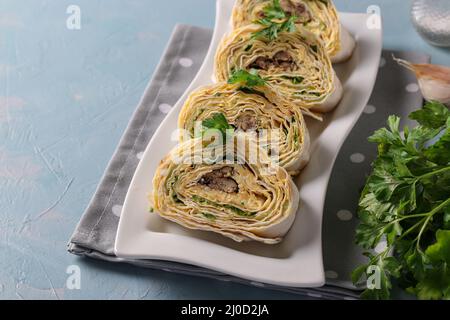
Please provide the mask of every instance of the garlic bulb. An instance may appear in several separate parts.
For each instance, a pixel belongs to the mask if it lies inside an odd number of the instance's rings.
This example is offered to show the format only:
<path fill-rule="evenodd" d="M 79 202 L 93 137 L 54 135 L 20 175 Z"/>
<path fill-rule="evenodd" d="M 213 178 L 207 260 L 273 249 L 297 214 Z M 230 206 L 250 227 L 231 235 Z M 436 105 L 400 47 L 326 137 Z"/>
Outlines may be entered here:
<path fill-rule="evenodd" d="M 414 64 L 402 59 L 393 58 L 393 59 L 403 66 L 414 72 L 418 80 L 419 85 L 423 95 L 427 101 L 437 101 L 450 106 L 450 67 L 430 64 Z"/>

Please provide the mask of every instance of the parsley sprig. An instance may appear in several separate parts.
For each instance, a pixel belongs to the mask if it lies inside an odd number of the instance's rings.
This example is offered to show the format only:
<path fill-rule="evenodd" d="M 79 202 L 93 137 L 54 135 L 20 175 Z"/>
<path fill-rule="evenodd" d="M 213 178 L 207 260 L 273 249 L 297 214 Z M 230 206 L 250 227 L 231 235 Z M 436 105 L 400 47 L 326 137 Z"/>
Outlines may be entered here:
<path fill-rule="evenodd" d="M 233 126 L 229 124 L 226 118 L 223 113 L 214 113 L 211 118 L 206 119 L 202 121 L 203 130 L 203 134 L 204 134 L 210 130 L 217 130 L 221 132 L 224 139 L 226 138 L 227 134 L 228 133 L 229 133 L 234 130 Z"/>
<path fill-rule="evenodd" d="M 202 125 L 207 128 L 210 129 L 217 129 L 222 131 L 234 128 L 230 125 L 229 125 L 227 120 L 223 113 L 216 113 L 210 118 L 206 119 L 202 121 Z"/>
<path fill-rule="evenodd" d="M 277 38 L 279 33 L 287 31 L 288 32 L 296 32 L 296 27 L 295 22 L 297 21 L 297 17 L 294 15 L 290 16 L 281 8 L 279 0 L 273 0 L 272 4 L 264 8 L 264 17 L 255 21 L 255 23 L 262 25 L 264 28 L 252 34 L 252 39 L 258 39 L 263 38 L 271 41 Z"/>
<path fill-rule="evenodd" d="M 229 84 L 239 84 L 243 87 L 250 88 L 257 86 L 262 86 L 266 84 L 266 80 L 261 77 L 255 69 L 251 69 L 250 71 L 247 71 L 243 69 L 239 69 L 239 70 L 234 71 L 231 75 L 228 81 Z"/>
<path fill-rule="evenodd" d="M 282 8 L 279 0 L 273 0 L 272 4 L 269 5 L 265 7 L 263 11 L 264 13 L 264 17 L 270 20 L 278 19 L 279 20 L 285 19 L 287 16 L 283 9 Z"/>
<path fill-rule="evenodd" d="M 399 286 L 422 299 L 450 299 L 450 111 L 442 104 L 435 102 L 429 102 L 421 109 L 412 113 L 409 117 L 420 124 L 414 128 L 405 127 L 402 134 L 399 128 L 400 119 L 394 115 L 388 118 L 388 127 L 377 130 L 368 140 L 378 144 L 378 157 L 373 164 L 373 171 L 368 178 L 359 203 L 359 213 L 360 223 L 356 232 L 356 243 L 366 249 L 374 249 L 384 238 L 387 243 L 386 249 L 379 253 L 366 252 L 369 262 L 355 269 L 352 274 L 352 279 L 355 284 L 365 278 L 369 278 L 372 274 L 369 270 L 378 270 L 379 287 L 365 290 L 361 297 L 371 299 L 389 299 L 392 286 L 391 279 L 396 278 Z"/>

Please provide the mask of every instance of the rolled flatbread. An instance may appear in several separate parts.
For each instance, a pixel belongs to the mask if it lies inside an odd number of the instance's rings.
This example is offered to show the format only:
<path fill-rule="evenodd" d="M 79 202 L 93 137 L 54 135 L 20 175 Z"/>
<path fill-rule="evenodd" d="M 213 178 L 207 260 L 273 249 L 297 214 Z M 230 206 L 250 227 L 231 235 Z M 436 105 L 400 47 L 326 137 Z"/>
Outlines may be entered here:
<path fill-rule="evenodd" d="M 162 217 L 179 224 L 187 228 L 215 232 L 239 242 L 253 240 L 268 244 L 275 244 L 281 241 L 294 221 L 299 201 L 299 193 L 289 174 L 281 167 L 274 165 L 262 151 L 257 158 L 251 150 L 256 147 L 246 135 L 237 134 L 235 138 L 235 147 L 231 148 L 205 146 L 202 138 L 190 139 L 181 144 L 162 160 L 153 178 L 153 191 L 149 198 L 154 211 Z M 223 160 L 230 157 L 234 160 L 231 164 Z M 247 145 L 244 149 L 242 144 Z"/>
<path fill-rule="evenodd" d="M 343 92 L 341 84 L 332 67 L 331 61 L 321 41 L 312 33 L 300 27 L 294 32 L 281 31 L 274 40 L 263 37 L 254 37 L 265 27 L 260 25 L 248 25 L 235 30 L 223 38 L 218 48 L 215 59 L 215 78 L 219 81 L 227 81 L 234 71 L 239 69 L 248 70 L 257 69 L 260 76 L 266 80 L 269 86 L 284 98 L 303 110 L 305 114 L 315 117 L 314 112 L 322 113 L 329 112 L 339 103 Z"/>
<path fill-rule="evenodd" d="M 237 0 L 233 9 L 232 18 L 232 24 L 233 28 L 237 28 L 251 24 L 260 19 L 265 18 L 268 7 L 278 6 L 283 10 L 288 17 L 294 15 L 297 17 L 296 24 L 307 29 L 312 32 L 323 41 L 325 48 L 333 63 L 339 63 L 348 60 L 351 56 L 355 47 L 355 41 L 345 28 L 340 24 L 336 8 L 331 0 L 280 0 L 276 1 L 272 0 Z"/>
<path fill-rule="evenodd" d="M 307 164 L 310 155 L 309 151 L 310 141 L 309 135 L 300 109 L 293 106 L 287 101 L 283 99 L 267 86 L 254 87 L 250 90 L 241 89 L 237 84 L 218 83 L 213 85 L 200 88 L 190 94 L 183 106 L 179 115 L 178 124 L 181 134 L 180 139 L 194 138 L 196 129 L 200 132 L 198 128 L 203 122 L 213 118 L 218 114 L 223 115 L 227 123 L 235 130 L 247 133 L 252 137 L 270 154 L 271 158 L 284 168 L 292 175 L 298 174 L 301 169 Z"/>

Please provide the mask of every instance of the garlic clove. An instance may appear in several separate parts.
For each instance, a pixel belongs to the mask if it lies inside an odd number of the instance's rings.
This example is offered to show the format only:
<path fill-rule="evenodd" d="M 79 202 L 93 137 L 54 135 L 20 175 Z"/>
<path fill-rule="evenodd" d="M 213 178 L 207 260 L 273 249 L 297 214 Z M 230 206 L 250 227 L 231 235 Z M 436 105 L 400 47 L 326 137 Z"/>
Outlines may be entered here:
<path fill-rule="evenodd" d="M 437 101 L 450 106 L 450 67 L 430 64 L 414 64 L 404 60 L 393 57 L 396 62 L 414 72 L 417 78 L 422 94 L 427 101 Z"/>

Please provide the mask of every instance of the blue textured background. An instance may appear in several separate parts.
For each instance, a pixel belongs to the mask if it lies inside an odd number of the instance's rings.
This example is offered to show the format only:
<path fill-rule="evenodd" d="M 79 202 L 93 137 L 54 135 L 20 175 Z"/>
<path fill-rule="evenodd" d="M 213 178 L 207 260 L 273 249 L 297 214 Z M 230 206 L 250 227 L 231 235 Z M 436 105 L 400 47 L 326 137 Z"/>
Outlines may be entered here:
<path fill-rule="evenodd" d="M 133 1 L 105 0 L 66 1 L 56 0 L 1 0 L 0 5 L 0 298 L 20 299 L 25 298 L 52 299 L 75 298 L 100 299 L 123 298 L 236 298 L 296 298 L 296 296 L 234 284 L 82 259 L 66 253 L 66 243 L 88 202 L 137 103 L 157 64 L 175 23 L 183 23 L 212 27 L 214 20 L 214 0 Z M 385 26 L 384 43 L 386 48 L 417 50 L 431 54 L 435 63 L 450 65 L 450 50 L 432 48 L 416 34 L 409 21 L 409 0 L 335 0 L 337 7 L 342 11 L 365 12 L 369 5 L 376 4 L 381 7 Z M 81 268 L 81 290 L 65 290 L 66 268 L 74 263 Z M 67 30 L 66 25 L 66 9 L 71 3 L 81 7 L 81 30 Z"/>

